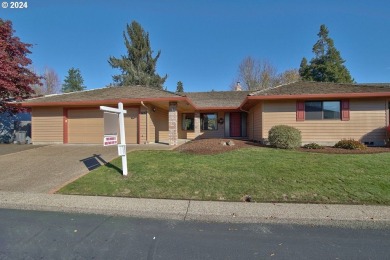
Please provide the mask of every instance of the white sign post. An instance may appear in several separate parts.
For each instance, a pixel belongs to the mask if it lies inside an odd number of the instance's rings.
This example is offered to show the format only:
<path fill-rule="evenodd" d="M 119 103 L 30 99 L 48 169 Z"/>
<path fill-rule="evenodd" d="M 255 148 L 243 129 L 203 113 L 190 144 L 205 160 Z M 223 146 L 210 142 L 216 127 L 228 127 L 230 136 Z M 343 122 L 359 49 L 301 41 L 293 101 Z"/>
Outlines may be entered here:
<path fill-rule="evenodd" d="M 128 112 L 127 111 L 123 109 L 123 103 L 119 102 L 118 104 L 118 108 L 114 108 L 105 106 L 100 106 L 100 110 L 117 114 L 119 116 L 119 120 L 120 140 L 120 144 L 118 144 L 118 155 L 122 157 L 122 166 L 123 176 L 127 176 L 128 172 L 127 161 L 126 146 L 125 133 L 124 118 L 124 114 Z"/>

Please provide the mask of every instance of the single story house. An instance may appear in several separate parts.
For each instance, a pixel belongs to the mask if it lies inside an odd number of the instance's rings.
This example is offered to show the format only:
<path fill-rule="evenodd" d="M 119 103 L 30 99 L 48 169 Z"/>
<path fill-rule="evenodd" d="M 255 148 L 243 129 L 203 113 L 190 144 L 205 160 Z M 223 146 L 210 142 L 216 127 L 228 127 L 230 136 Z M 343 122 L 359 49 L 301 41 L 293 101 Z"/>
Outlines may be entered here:
<path fill-rule="evenodd" d="M 72 144 L 102 144 L 103 134 L 103 113 L 98 107 L 102 105 L 116 107 L 118 102 L 122 102 L 127 112 L 125 116 L 126 139 L 128 143 L 138 144 L 164 142 L 175 145 L 178 139 L 213 138 L 243 138 L 266 143 L 269 129 L 274 125 L 283 124 L 295 127 L 301 131 L 303 143 L 316 142 L 320 144 L 331 145 L 342 139 L 352 138 L 370 145 L 384 145 L 386 134 L 385 129 L 389 124 L 390 85 L 380 84 L 345 84 L 310 82 L 297 82 L 259 91 L 233 91 L 211 92 L 175 93 L 162 90 L 140 86 L 113 87 L 69 93 L 52 95 L 25 100 L 21 105 L 32 110 L 32 143 L 37 144 L 57 143 Z"/>

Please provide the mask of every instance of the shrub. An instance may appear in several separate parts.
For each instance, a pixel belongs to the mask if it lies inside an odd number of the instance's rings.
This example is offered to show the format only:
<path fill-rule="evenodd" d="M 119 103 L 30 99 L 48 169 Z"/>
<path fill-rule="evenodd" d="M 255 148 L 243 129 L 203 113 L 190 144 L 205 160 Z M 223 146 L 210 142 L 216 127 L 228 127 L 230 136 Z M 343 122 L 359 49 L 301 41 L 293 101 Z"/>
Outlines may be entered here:
<path fill-rule="evenodd" d="M 310 144 L 306 144 L 302 147 L 304 148 L 309 149 L 324 149 L 324 147 L 316 143 L 308 143 Z"/>
<path fill-rule="evenodd" d="M 363 150 L 367 148 L 365 145 L 360 142 L 353 139 L 343 139 L 334 145 L 335 148 L 349 149 L 352 150 Z"/>
<path fill-rule="evenodd" d="M 301 146 L 301 134 L 299 130 L 293 127 L 285 125 L 277 125 L 272 127 L 269 131 L 268 136 L 269 141 L 271 145 L 277 148 L 286 149 L 292 149 L 297 148 Z"/>

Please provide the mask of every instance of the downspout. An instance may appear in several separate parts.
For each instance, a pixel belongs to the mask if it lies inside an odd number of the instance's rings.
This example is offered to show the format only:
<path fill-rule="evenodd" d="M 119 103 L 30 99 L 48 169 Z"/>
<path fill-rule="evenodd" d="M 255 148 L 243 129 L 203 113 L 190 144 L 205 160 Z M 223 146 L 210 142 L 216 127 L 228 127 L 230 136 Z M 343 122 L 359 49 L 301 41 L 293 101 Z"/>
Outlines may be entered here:
<path fill-rule="evenodd" d="M 149 143 L 148 138 L 148 114 L 149 108 L 142 102 L 144 101 L 141 101 L 141 105 L 146 108 L 146 143 Z"/>

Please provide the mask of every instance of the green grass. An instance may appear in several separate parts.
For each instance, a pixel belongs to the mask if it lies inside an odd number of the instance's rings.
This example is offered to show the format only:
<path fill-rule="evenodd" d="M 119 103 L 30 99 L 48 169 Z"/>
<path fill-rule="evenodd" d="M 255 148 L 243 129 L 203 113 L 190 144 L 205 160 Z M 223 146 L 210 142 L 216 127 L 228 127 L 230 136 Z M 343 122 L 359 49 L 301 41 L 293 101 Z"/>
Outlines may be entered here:
<path fill-rule="evenodd" d="M 170 151 L 140 151 L 128 153 L 129 178 L 124 178 L 118 170 L 121 166 L 121 159 L 119 158 L 106 165 L 99 168 L 61 189 L 59 193 L 72 194 L 158 198 L 239 201 L 243 195 L 251 195 L 254 202 L 296 202 L 358 204 L 377 204 L 390 205 L 390 153 L 349 155 L 321 154 L 255 147 L 214 155 L 193 155 Z"/>

